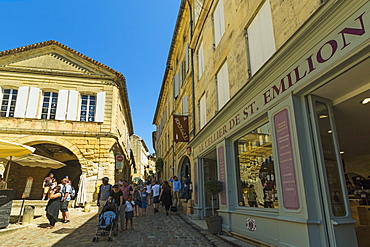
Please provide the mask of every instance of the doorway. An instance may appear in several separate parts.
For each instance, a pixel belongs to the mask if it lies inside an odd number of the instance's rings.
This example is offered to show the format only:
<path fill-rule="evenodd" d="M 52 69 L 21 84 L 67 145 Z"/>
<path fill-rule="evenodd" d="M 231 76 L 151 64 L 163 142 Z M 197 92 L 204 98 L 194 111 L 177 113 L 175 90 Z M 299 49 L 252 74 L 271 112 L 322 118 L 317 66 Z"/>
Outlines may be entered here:
<path fill-rule="evenodd" d="M 356 233 L 352 230 L 345 232 L 344 237 L 353 239 L 357 238 L 358 246 L 368 246 L 370 227 L 370 147 L 370 77 L 368 70 L 370 63 L 368 59 L 313 92 L 313 95 L 309 95 L 312 125 L 314 130 L 315 144 L 323 196 L 323 201 L 328 229 L 329 239 L 332 246 L 342 246 L 339 241 L 344 231 L 344 227 L 341 231 L 339 222 L 343 219 L 353 217 Z"/>
<path fill-rule="evenodd" d="M 210 180 L 214 180 L 212 179 L 218 180 L 217 157 L 216 150 L 214 150 L 203 158 L 203 163 L 204 177 L 203 182 Z M 204 211 L 204 216 L 211 216 L 212 214 L 212 197 L 210 193 L 206 191 L 204 193 L 205 197 L 204 198 L 204 206 L 205 204 Z M 219 209 L 219 200 L 217 196 L 213 197 L 214 209 L 217 210 Z"/>

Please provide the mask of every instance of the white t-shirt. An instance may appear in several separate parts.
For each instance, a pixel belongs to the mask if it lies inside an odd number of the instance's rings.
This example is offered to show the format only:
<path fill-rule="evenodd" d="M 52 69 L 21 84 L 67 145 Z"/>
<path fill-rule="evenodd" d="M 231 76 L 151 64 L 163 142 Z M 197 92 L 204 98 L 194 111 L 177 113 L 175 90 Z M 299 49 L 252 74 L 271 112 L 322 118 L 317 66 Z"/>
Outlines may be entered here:
<path fill-rule="evenodd" d="M 147 190 L 147 193 L 150 194 L 152 189 L 152 184 L 150 184 L 146 186 Z"/>
<path fill-rule="evenodd" d="M 152 188 L 153 193 L 153 197 L 161 195 L 160 194 L 160 185 L 159 184 L 155 184 Z"/>
<path fill-rule="evenodd" d="M 131 205 L 135 205 L 134 201 L 131 202 L 131 203 L 128 201 L 125 202 L 126 206 L 126 211 L 125 209 L 126 212 L 133 211 L 133 206 Z"/>

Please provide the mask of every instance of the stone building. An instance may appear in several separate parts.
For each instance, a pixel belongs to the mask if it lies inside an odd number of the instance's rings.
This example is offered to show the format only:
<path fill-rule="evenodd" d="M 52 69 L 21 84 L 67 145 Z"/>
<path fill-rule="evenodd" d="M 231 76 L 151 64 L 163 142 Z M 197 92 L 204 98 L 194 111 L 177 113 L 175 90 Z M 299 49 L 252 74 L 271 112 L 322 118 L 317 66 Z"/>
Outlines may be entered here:
<path fill-rule="evenodd" d="M 125 79 L 122 74 L 56 41 L 44 42 L 0 52 L 0 100 L 1 104 L 0 121 L 0 139 L 11 141 L 31 146 L 36 148 L 35 154 L 42 155 L 64 163 L 65 167 L 54 170 L 43 168 L 21 166 L 13 163 L 10 168 L 9 175 L 9 187 L 15 191 L 15 198 L 20 198 L 27 177 L 34 177 L 30 199 L 41 199 L 42 193 L 42 180 L 49 172 L 53 172 L 59 182 L 64 176 L 68 176 L 77 190 L 81 174 L 86 176 L 87 201 L 92 201 L 96 185 L 101 183 L 101 177 L 108 176 L 112 182 L 121 178 L 130 179 L 131 162 L 129 155 L 129 136 L 133 134 L 133 127 Z M 115 155 L 124 155 L 123 166 L 115 168 Z"/>
<path fill-rule="evenodd" d="M 244 238 L 280 246 L 368 246 L 370 192 L 369 167 L 369 117 L 368 110 L 370 98 L 368 66 L 370 50 L 370 3 L 366 0 L 353 1 L 319 0 L 311 1 L 283 0 L 230 1 L 224 0 L 182 0 L 179 12 L 153 121 L 156 126 L 155 147 L 158 159 L 164 160 L 164 177 L 189 175 L 194 185 L 194 218 L 203 218 L 211 213 L 211 202 L 209 193 L 204 190 L 204 182 L 211 179 L 219 179 L 224 186 L 215 204 L 222 219 L 222 229 Z"/>
<path fill-rule="evenodd" d="M 131 149 L 134 157 L 135 163 L 135 167 L 132 168 L 132 179 L 135 183 L 139 182 L 139 180 L 145 181 L 146 180 L 148 176 L 149 158 L 149 151 L 143 139 L 135 134 L 130 137 L 131 145 Z"/>

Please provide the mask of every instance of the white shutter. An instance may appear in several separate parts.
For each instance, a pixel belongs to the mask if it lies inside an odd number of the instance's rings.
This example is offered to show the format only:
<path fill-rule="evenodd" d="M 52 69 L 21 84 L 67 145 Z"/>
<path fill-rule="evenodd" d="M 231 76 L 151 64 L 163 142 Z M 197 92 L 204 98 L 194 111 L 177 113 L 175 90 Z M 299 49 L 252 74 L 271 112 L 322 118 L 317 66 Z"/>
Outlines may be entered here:
<path fill-rule="evenodd" d="M 215 46 L 217 47 L 225 31 L 224 17 L 224 13 L 223 0 L 219 0 L 219 1 L 216 7 L 213 15 L 214 21 L 214 36 Z"/>
<path fill-rule="evenodd" d="M 202 41 L 201 43 L 198 50 L 198 79 L 200 79 L 204 71 L 204 46 Z"/>
<path fill-rule="evenodd" d="M 0 107 L 2 105 L 3 93 L 3 91 L 1 87 L 0 88 Z"/>
<path fill-rule="evenodd" d="M 14 115 L 14 117 L 20 118 L 24 118 L 25 116 L 26 109 L 28 100 L 29 91 L 29 87 L 28 86 L 18 87 L 18 91 L 16 103 Z"/>
<path fill-rule="evenodd" d="M 78 91 L 73 90 L 69 90 L 68 106 L 67 111 L 67 120 L 74 121 L 78 120 L 77 119 L 78 102 Z"/>
<path fill-rule="evenodd" d="M 39 88 L 31 87 L 30 88 L 29 95 L 28 99 L 27 108 L 25 116 L 27 118 L 37 118 L 37 111 L 39 104 L 39 100 L 40 90 Z"/>
<path fill-rule="evenodd" d="M 176 98 L 179 94 L 180 89 L 179 80 L 179 74 L 176 74 L 174 77 L 174 97 Z"/>
<path fill-rule="evenodd" d="M 275 46 L 271 14 L 269 1 L 266 2 L 248 28 L 247 32 L 248 36 L 249 55 L 251 70 L 252 74 L 256 73 L 271 56 L 276 50 Z"/>
<path fill-rule="evenodd" d="M 96 110 L 95 115 L 95 122 L 104 122 L 104 114 L 105 106 L 106 92 L 100 92 L 98 93 L 97 94 Z"/>
<path fill-rule="evenodd" d="M 200 116 L 200 129 L 202 129 L 206 123 L 206 98 L 205 93 L 200 100 L 199 104 L 200 112 L 199 110 Z"/>
<path fill-rule="evenodd" d="M 228 73 L 228 69 L 227 62 L 225 62 L 223 66 L 221 68 L 217 75 L 217 83 L 218 103 L 218 109 L 220 109 L 227 103 L 230 98 L 229 91 Z"/>
<path fill-rule="evenodd" d="M 186 44 L 185 51 L 185 58 L 186 60 L 185 62 L 186 70 L 184 71 L 188 72 L 189 70 L 189 44 Z"/>
<path fill-rule="evenodd" d="M 188 105 L 188 96 L 184 96 L 182 99 L 182 113 L 183 115 L 187 115 L 189 114 Z"/>
<path fill-rule="evenodd" d="M 58 120 L 64 120 L 66 119 L 67 107 L 68 100 L 69 90 L 59 90 L 58 95 L 57 106 L 55 119 Z"/>

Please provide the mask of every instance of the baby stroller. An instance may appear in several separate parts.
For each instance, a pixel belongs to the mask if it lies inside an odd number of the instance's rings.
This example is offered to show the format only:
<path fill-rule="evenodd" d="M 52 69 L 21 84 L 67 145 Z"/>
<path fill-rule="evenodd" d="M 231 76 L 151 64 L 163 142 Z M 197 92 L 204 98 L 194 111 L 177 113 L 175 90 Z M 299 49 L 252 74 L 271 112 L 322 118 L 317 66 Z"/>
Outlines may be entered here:
<path fill-rule="evenodd" d="M 108 201 L 103 208 L 102 212 L 99 216 L 99 224 L 95 234 L 93 238 L 93 242 L 98 242 L 99 240 L 98 235 L 103 236 L 108 235 L 108 241 L 112 241 L 112 233 L 115 237 L 117 234 L 118 215 L 116 203 Z"/>

